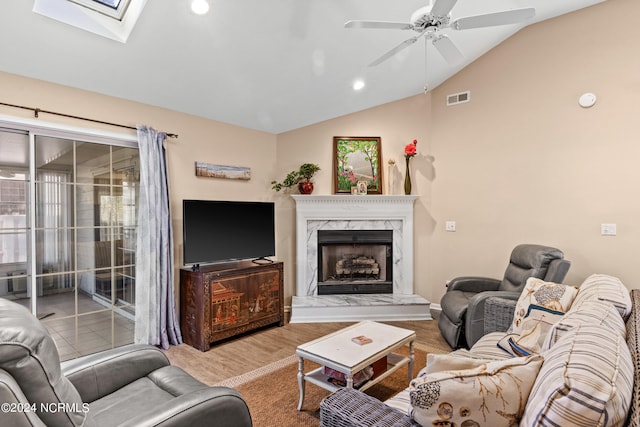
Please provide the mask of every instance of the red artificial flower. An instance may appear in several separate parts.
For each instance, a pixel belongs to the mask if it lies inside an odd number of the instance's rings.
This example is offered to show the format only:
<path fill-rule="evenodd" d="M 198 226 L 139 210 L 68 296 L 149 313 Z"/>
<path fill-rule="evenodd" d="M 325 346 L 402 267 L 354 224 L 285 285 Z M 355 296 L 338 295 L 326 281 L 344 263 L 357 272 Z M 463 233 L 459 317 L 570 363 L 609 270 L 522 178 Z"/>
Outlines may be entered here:
<path fill-rule="evenodd" d="M 415 156 L 417 153 L 417 141 L 415 138 L 411 143 L 407 144 L 404 149 L 406 159 Z"/>

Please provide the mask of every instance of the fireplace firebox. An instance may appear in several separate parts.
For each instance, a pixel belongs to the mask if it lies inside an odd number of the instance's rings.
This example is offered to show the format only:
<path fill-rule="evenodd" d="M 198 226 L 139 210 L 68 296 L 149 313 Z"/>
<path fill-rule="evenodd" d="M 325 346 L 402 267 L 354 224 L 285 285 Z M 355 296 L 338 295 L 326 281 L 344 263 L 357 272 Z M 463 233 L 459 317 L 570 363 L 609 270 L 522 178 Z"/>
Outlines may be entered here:
<path fill-rule="evenodd" d="M 318 248 L 318 295 L 353 294 L 393 294 L 393 288 L 393 230 L 317 230 Z"/>

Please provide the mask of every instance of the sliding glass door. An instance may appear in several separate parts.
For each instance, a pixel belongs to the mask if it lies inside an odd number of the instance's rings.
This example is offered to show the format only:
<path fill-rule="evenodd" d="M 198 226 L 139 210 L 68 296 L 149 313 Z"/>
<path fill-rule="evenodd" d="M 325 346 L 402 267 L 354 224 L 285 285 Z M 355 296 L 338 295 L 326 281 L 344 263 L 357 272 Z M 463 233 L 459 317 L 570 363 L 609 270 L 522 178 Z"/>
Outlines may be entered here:
<path fill-rule="evenodd" d="M 135 251 L 139 170 L 138 150 L 134 148 L 0 129 L 0 297 L 11 299 L 27 307 L 42 320 L 55 339 L 62 360 L 133 342 L 135 306 Z"/>
<path fill-rule="evenodd" d="M 28 203 L 29 191 L 29 135 L 25 132 L 0 129 L 0 297 L 4 297 L 19 300 L 26 306 L 31 307 L 31 293 L 27 278 L 29 255 Z"/>

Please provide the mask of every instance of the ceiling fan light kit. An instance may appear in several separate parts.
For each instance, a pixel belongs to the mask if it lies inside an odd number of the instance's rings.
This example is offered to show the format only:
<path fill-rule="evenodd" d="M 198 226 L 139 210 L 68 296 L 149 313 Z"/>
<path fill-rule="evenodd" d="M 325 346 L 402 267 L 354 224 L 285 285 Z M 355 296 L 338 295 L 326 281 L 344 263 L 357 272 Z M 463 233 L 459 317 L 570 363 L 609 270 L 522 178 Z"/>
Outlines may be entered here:
<path fill-rule="evenodd" d="M 404 41 L 369 64 L 370 67 L 378 65 L 414 43 L 421 37 L 431 41 L 435 48 L 451 66 L 456 66 L 464 61 L 464 56 L 449 37 L 441 31 L 445 29 L 463 30 L 521 23 L 535 16 L 535 8 L 526 8 L 510 10 L 459 18 L 452 21 L 450 13 L 458 0 L 436 0 L 432 3 L 417 10 L 411 15 L 409 23 L 401 22 L 352 20 L 345 23 L 345 28 L 358 29 L 384 29 L 413 30 L 419 34 Z"/>

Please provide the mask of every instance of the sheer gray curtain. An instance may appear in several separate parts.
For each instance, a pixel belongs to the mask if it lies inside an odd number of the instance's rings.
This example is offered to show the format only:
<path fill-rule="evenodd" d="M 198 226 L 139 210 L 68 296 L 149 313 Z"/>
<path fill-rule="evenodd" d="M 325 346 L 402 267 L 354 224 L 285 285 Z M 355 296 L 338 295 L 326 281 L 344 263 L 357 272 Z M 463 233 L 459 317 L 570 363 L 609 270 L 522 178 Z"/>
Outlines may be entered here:
<path fill-rule="evenodd" d="M 137 128 L 140 160 L 140 186 L 136 258 L 136 309 L 135 342 L 159 345 L 166 349 L 172 344 L 178 344 L 182 342 L 178 319 L 176 317 L 174 292 L 173 233 L 169 207 L 168 183 L 164 145 L 166 134 L 140 124 Z"/>

